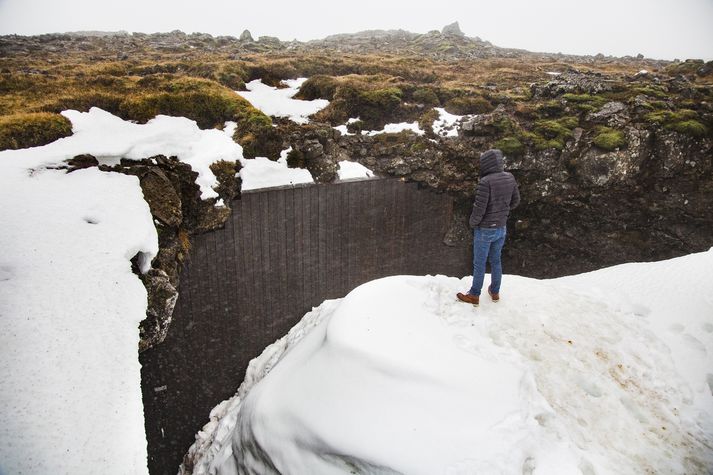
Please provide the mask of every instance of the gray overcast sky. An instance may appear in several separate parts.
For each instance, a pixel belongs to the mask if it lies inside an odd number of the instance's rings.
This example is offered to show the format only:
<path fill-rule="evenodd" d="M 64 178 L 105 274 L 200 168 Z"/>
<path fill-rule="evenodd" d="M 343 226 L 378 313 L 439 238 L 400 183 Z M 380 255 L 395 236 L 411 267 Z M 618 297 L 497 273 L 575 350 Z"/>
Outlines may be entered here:
<path fill-rule="evenodd" d="M 660 59 L 693 58 L 713 59 L 713 0 L 488 0 L 452 1 L 356 0 L 336 2 L 316 0 L 283 1 L 199 0 L 0 0 L 0 34 L 33 34 L 82 30 L 120 30 L 148 32 L 179 30 L 238 36 L 247 27 L 256 38 L 262 35 L 276 36 L 284 40 L 321 38 L 330 34 L 371 29 L 402 29 L 422 33 L 458 20 L 467 36 L 478 36 L 499 46 L 521 48 L 537 51 L 583 54 L 644 55 Z"/>

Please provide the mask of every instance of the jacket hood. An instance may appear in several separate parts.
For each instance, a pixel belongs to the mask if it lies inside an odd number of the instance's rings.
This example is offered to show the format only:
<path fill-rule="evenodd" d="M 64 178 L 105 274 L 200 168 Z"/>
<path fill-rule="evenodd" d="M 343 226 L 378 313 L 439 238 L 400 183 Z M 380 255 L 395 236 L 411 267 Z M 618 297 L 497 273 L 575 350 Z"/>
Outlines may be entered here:
<path fill-rule="evenodd" d="M 498 149 L 490 149 L 480 155 L 480 176 L 482 177 L 494 173 L 504 171 L 504 161 L 502 152 Z"/>

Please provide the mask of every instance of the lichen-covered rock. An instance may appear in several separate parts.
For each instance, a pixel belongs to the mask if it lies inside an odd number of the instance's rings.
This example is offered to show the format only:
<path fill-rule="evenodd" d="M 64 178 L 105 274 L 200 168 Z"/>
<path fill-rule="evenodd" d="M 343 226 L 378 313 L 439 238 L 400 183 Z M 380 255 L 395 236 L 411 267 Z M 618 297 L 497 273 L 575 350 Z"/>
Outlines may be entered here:
<path fill-rule="evenodd" d="M 163 270 L 157 269 L 152 269 L 140 277 L 147 291 L 148 299 L 147 318 L 140 324 L 140 334 L 139 351 L 143 351 L 161 342 L 165 339 L 169 326 L 171 322 L 174 308 L 178 297 L 178 293 L 167 274 Z"/>
<path fill-rule="evenodd" d="M 605 104 L 600 110 L 591 113 L 587 115 L 587 120 L 592 122 L 599 123 L 607 122 L 611 125 L 621 125 L 627 122 L 629 118 L 628 115 L 621 116 L 627 109 L 626 105 L 620 102 L 613 101 Z M 610 121 L 614 116 L 616 120 Z"/>
<path fill-rule="evenodd" d="M 241 34 L 239 38 L 239 41 L 244 42 L 254 42 L 254 40 L 249 30 L 245 29 Z"/>

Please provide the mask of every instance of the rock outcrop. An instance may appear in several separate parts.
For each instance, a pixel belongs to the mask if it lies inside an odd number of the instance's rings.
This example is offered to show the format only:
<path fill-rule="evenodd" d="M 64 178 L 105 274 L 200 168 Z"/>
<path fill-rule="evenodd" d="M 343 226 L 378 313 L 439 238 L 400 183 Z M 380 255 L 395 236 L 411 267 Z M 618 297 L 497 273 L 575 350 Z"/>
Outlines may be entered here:
<path fill-rule="evenodd" d="M 116 172 L 137 176 L 145 199 L 148 204 L 158 232 L 159 244 L 159 253 L 153 261 L 151 270 L 143 275 L 136 270 L 147 290 L 148 298 L 147 318 L 141 323 L 139 350 L 143 351 L 162 342 L 165 338 L 172 319 L 173 309 L 177 300 L 181 269 L 184 261 L 189 258 L 191 236 L 221 227 L 230 215 L 230 203 L 239 193 L 240 180 L 235 177 L 240 165 L 230 162 L 220 162 L 212 168 L 219 180 L 218 189 L 220 197 L 227 206 L 216 206 L 217 199 L 202 200 L 199 187 L 195 182 L 197 175 L 190 166 L 172 157 L 159 155 L 141 160 L 123 160 L 116 166 L 99 165 L 100 170 Z M 80 155 L 68 161 L 70 170 L 98 165 L 96 159 L 88 155 Z"/>
<path fill-rule="evenodd" d="M 461 36 L 465 36 L 465 35 L 461 30 L 458 22 L 455 22 L 448 25 L 444 26 L 441 32 L 444 35 Z"/>

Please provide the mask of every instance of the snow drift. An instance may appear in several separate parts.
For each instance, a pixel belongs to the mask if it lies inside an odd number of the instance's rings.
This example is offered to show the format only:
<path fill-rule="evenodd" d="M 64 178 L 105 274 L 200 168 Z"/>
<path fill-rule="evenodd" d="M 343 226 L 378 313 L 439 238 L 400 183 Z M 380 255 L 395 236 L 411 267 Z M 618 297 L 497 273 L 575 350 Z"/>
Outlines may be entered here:
<path fill-rule="evenodd" d="M 235 397 L 217 406 L 188 454 L 183 472 L 223 474 L 310 473 L 506 474 L 707 473 L 713 465 L 713 375 L 713 250 L 665 262 L 622 265 L 583 275 L 544 281 L 506 275 L 502 303 L 483 302 L 478 309 L 456 301 L 454 294 L 469 287 L 469 278 L 395 276 L 363 284 L 341 300 L 326 301 L 252 362 Z M 675 299 L 685 289 L 686 301 Z"/>

